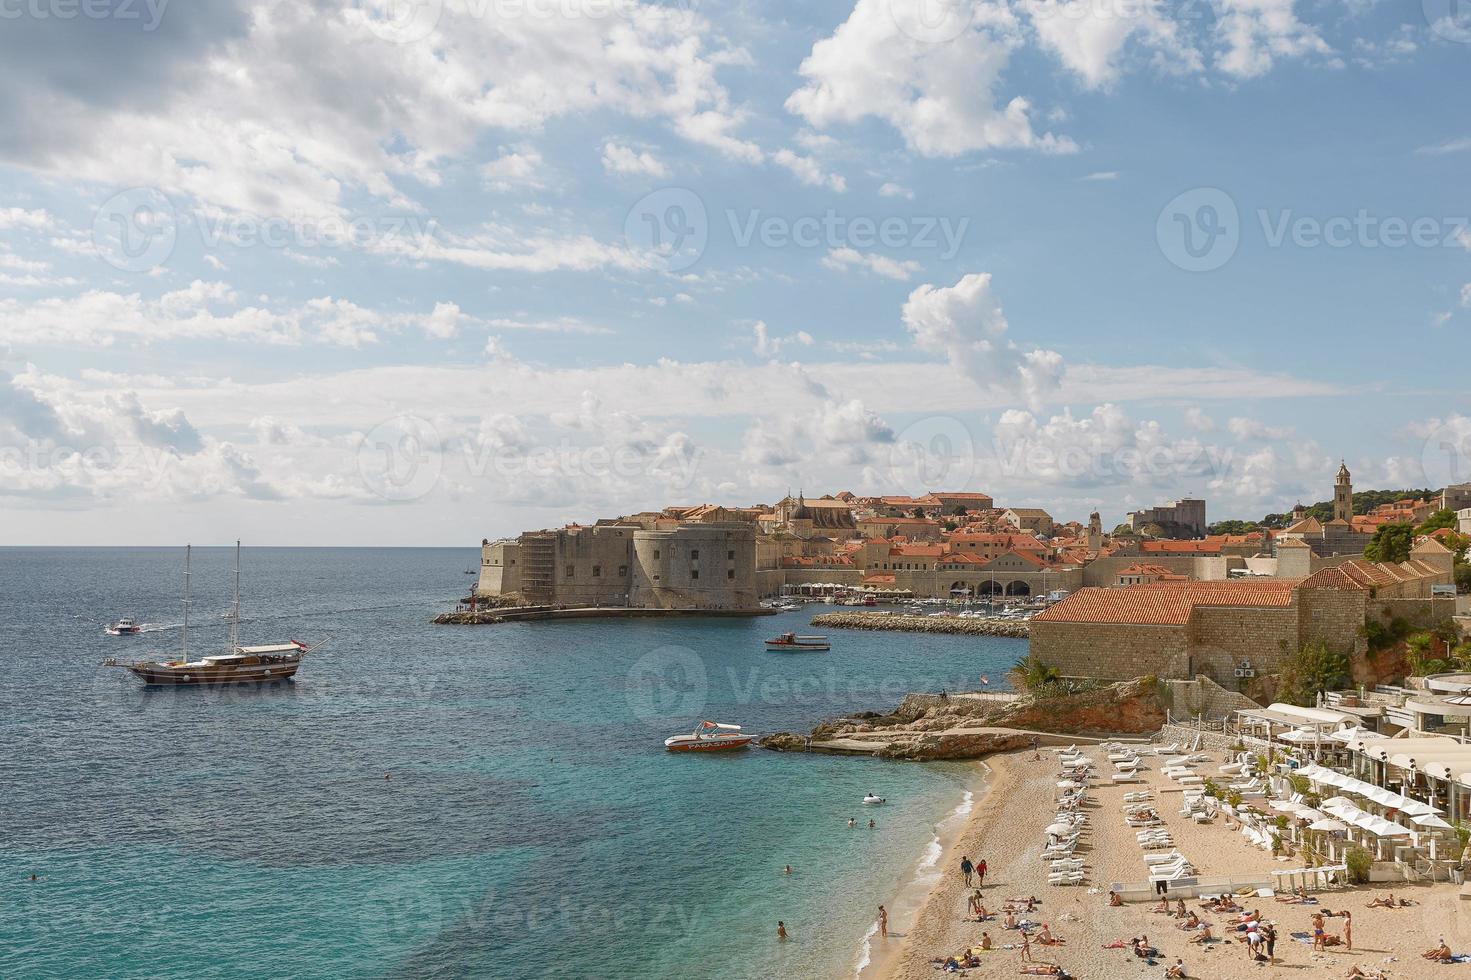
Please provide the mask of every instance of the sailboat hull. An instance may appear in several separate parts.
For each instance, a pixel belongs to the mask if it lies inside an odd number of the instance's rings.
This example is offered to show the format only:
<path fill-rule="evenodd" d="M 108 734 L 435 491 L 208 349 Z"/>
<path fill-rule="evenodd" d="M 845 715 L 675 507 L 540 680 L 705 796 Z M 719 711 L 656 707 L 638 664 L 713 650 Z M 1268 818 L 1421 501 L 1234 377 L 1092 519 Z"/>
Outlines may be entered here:
<path fill-rule="evenodd" d="M 129 671 L 146 685 L 152 687 L 207 686 L 271 683 L 293 679 L 300 665 L 300 658 L 279 662 L 252 664 L 211 665 L 191 664 L 183 667 L 164 664 L 135 664 L 128 667 Z"/>

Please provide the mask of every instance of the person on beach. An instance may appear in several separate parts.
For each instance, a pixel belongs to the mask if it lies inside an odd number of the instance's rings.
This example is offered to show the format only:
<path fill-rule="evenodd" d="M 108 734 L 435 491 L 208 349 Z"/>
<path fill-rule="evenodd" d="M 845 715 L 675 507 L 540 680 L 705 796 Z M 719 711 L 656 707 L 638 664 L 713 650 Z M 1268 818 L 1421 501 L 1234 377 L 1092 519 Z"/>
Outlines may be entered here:
<path fill-rule="evenodd" d="M 983 858 L 975 866 L 975 872 L 977 876 L 977 886 L 983 886 L 984 882 L 984 878 L 987 871 L 987 863 Z"/>
<path fill-rule="evenodd" d="M 1024 930 L 1021 934 L 1021 948 L 1020 957 L 1022 962 L 1032 962 L 1029 937 Z"/>
<path fill-rule="evenodd" d="M 1265 924 L 1261 931 L 1263 936 L 1265 951 L 1269 964 L 1275 964 L 1275 952 L 1276 932 L 1275 927 L 1269 924 Z"/>
<path fill-rule="evenodd" d="M 1182 980 L 1187 976 L 1185 966 L 1182 959 L 1178 958 L 1174 964 L 1168 968 L 1165 973 L 1165 977 L 1171 980 Z"/>
<path fill-rule="evenodd" d="M 1039 737 L 1034 735 L 1031 740 L 1031 744 L 1034 752 L 1033 761 L 1040 761 L 1040 741 Z"/>
<path fill-rule="evenodd" d="M 777 937 L 779 941 L 785 941 L 789 938 L 783 922 L 779 920 L 777 930 Z"/>
<path fill-rule="evenodd" d="M 971 887 L 972 883 L 972 878 L 974 870 L 974 866 L 967 856 L 963 855 L 960 864 L 960 870 L 967 888 Z"/>
<path fill-rule="evenodd" d="M 1209 925 L 1207 924 L 1201 926 L 1199 931 L 1189 938 L 1186 942 L 1197 944 L 1210 942 L 1215 938 Z"/>
<path fill-rule="evenodd" d="M 1018 925 L 1014 912 L 1008 911 L 1003 924 L 1003 928 L 1009 930 L 1017 929 Z"/>
<path fill-rule="evenodd" d="M 1109 903 L 1110 907 L 1122 907 L 1124 903 L 1120 895 L 1116 892 L 1110 890 L 1109 895 Z"/>
<path fill-rule="evenodd" d="M 1353 947 L 1352 940 L 1352 919 L 1351 912 L 1346 910 L 1342 913 L 1345 920 L 1342 932 L 1342 940 L 1347 951 L 1352 951 Z"/>
<path fill-rule="evenodd" d="M 1312 918 L 1313 932 L 1313 942 L 1312 947 L 1315 952 L 1320 951 L 1325 948 L 1325 936 L 1324 919 L 1321 913 L 1315 913 Z"/>
<path fill-rule="evenodd" d="M 1182 898 L 1177 898 L 1176 906 L 1174 914 L 1176 918 L 1181 918 L 1187 916 L 1187 911 Z"/>
<path fill-rule="evenodd" d="M 983 931 L 980 945 L 981 949 L 989 951 L 993 948 L 992 940 L 988 932 Z"/>
<path fill-rule="evenodd" d="M 1422 954 L 1422 957 L 1432 961 L 1441 962 L 1450 962 L 1454 956 L 1442 937 L 1441 938 L 1438 946 Z"/>
<path fill-rule="evenodd" d="M 888 913 L 883 905 L 878 905 L 878 924 L 881 937 L 887 939 L 887 931 Z"/>

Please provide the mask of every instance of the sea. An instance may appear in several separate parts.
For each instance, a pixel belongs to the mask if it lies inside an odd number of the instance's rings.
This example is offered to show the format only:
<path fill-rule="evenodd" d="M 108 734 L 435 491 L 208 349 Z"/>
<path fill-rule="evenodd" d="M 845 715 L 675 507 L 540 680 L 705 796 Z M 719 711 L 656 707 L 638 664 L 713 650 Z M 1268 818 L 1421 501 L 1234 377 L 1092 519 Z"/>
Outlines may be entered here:
<path fill-rule="evenodd" d="M 473 584 L 477 549 L 244 549 L 241 642 L 328 641 L 308 657 L 294 682 L 257 689 L 149 690 L 103 658 L 176 657 L 182 642 L 183 548 L 0 548 L 0 652 L 8 671 L 0 695 L 0 977 L 407 977 L 852 978 L 869 958 L 876 907 L 933 878 L 943 832 L 965 814 L 981 790 L 980 767 L 753 751 L 711 756 L 666 754 L 661 743 L 704 719 L 741 724 L 752 732 L 807 731 L 824 718 L 856 710 L 890 710 L 906 692 L 976 687 L 983 673 L 998 687 L 1005 669 L 1026 652 L 1024 639 L 832 630 L 831 653 L 766 653 L 762 638 L 806 625 L 818 606 L 770 617 L 611 620 L 462 627 L 430 624 Z M 228 645 L 234 549 L 194 548 L 189 650 L 195 656 Z M 148 624 L 142 636 L 107 636 L 103 625 L 125 615 Z"/>

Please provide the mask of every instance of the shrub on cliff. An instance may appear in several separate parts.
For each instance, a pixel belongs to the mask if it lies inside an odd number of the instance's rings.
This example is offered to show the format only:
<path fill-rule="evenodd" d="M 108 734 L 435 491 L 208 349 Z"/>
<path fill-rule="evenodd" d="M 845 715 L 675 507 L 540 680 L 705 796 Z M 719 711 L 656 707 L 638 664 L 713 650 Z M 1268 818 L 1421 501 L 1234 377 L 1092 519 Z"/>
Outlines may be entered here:
<path fill-rule="evenodd" d="M 1016 661 L 1008 672 L 1008 677 L 1014 688 L 1025 690 L 1032 693 L 1037 693 L 1051 685 L 1055 685 L 1060 679 L 1060 674 L 1056 668 L 1043 662 L 1034 654 L 1030 654 Z"/>
<path fill-rule="evenodd" d="M 1278 698 L 1288 703 L 1304 706 L 1313 706 L 1320 692 L 1348 687 L 1352 684 L 1350 660 L 1348 654 L 1331 651 L 1323 641 L 1317 640 L 1308 643 L 1284 660 L 1279 677 Z"/>

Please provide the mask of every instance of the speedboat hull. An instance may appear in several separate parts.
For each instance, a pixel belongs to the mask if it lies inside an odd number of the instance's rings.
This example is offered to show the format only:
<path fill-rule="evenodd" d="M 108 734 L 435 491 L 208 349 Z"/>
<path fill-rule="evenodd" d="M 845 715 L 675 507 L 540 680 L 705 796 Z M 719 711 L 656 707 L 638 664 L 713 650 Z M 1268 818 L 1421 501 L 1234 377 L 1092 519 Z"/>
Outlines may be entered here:
<path fill-rule="evenodd" d="M 766 648 L 773 651 L 796 652 L 812 651 L 817 652 L 830 650 L 830 644 L 825 642 L 818 643 L 788 642 L 772 640 L 767 640 Z"/>
<path fill-rule="evenodd" d="M 139 663 L 127 665 L 127 669 L 148 687 L 209 686 L 274 683 L 293 679 L 301 663 L 301 655 L 290 656 L 247 658 L 253 662 L 171 664 L 167 663 Z"/>
<path fill-rule="evenodd" d="M 683 735 L 669 738 L 665 742 L 666 750 L 670 752 L 712 752 L 733 751 L 746 748 L 755 738 L 747 735 L 700 737 Z"/>

